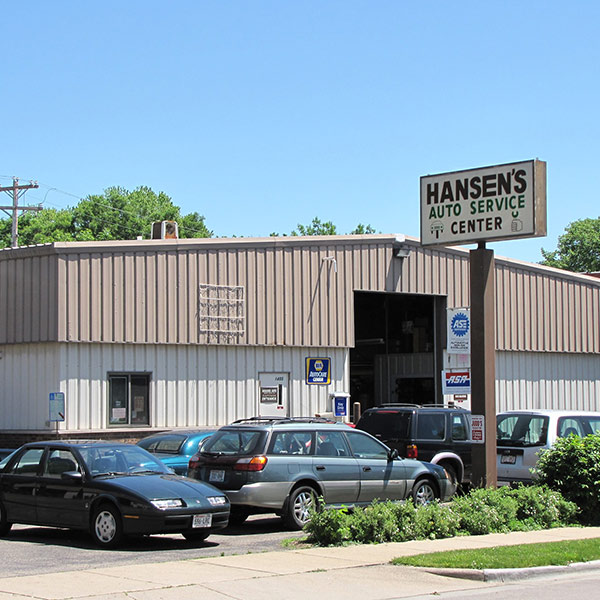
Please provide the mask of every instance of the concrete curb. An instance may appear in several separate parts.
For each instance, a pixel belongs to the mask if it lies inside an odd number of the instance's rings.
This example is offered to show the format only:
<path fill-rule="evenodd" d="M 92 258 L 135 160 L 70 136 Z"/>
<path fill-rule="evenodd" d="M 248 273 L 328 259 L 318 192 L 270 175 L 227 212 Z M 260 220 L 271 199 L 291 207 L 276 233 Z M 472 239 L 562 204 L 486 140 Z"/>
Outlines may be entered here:
<path fill-rule="evenodd" d="M 545 577 L 557 574 L 591 571 L 600 569 L 600 560 L 559 566 L 545 566 L 525 568 L 497 569 L 485 569 L 481 570 L 473 569 L 460 569 L 419 567 L 423 571 L 441 576 L 488 582 L 508 582 L 540 577 Z"/>

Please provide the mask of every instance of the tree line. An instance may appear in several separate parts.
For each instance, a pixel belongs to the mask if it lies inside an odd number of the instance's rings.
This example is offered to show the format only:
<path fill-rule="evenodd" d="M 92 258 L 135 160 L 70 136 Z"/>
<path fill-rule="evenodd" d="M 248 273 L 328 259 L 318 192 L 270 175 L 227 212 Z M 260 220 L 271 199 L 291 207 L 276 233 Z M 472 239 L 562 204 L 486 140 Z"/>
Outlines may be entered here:
<path fill-rule="evenodd" d="M 63 209 L 48 208 L 40 211 L 26 213 L 19 217 L 19 245 L 23 246 L 62 241 L 130 240 L 141 236 L 145 239 L 151 236 L 151 224 L 156 221 L 177 221 L 180 238 L 207 238 L 215 235 L 205 224 L 205 217 L 196 212 L 183 214 L 168 195 L 163 192 L 156 193 L 148 187 L 141 186 L 132 191 L 119 187 L 110 187 L 100 195 L 90 195 L 80 201 L 76 206 Z M 600 272 L 600 217 L 581 219 L 569 224 L 559 239 L 556 250 L 541 249 L 542 257 L 541 264 L 577 272 Z M 322 221 L 316 216 L 309 224 L 299 224 L 289 233 L 271 233 L 270 236 L 286 236 L 335 235 L 339 233 L 332 221 Z M 11 218 L 2 218 L 0 222 L 0 247 L 11 247 Z M 370 225 L 358 224 L 356 228 L 348 233 L 358 235 L 376 233 Z"/>

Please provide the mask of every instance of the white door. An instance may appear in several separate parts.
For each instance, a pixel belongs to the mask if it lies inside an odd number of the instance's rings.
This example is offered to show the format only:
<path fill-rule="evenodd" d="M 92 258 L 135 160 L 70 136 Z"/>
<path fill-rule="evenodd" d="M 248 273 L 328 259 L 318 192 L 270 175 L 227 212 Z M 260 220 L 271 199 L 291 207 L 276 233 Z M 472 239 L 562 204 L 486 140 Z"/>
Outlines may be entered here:
<path fill-rule="evenodd" d="M 258 415 L 264 417 L 285 417 L 289 416 L 288 388 L 289 384 L 289 373 L 259 373 L 259 402 Z"/>

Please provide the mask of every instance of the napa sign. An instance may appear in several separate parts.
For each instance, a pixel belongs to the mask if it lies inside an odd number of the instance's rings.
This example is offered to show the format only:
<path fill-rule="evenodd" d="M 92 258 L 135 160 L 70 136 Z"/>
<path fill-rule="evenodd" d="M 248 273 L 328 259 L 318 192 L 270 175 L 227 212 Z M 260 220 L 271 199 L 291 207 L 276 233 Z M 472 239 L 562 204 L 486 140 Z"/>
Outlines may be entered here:
<path fill-rule="evenodd" d="M 545 236 L 546 232 L 546 163 L 538 160 L 521 162 L 421 177 L 420 184 L 421 218 L 421 245 L 449 245 Z"/>

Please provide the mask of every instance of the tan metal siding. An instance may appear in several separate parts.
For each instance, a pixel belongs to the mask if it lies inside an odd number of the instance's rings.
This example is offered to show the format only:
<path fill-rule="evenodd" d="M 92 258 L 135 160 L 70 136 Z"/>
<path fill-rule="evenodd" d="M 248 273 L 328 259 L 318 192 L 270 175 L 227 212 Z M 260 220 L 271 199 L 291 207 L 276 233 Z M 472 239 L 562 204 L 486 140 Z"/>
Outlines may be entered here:
<path fill-rule="evenodd" d="M 148 242 L 59 243 L 47 246 L 1 251 L 0 257 L 0 320 L 0 343 L 46 340 L 121 343 L 316 346 L 350 347 L 354 344 L 353 317 L 353 292 L 357 290 L 446 296 L 448 307 L 469 306 L 469 252 L 459 249 L 421 248 L 416 240 L 405 240 L 411 254 L 404 260 L 392 257 L 394 236 L 376 235 L 248 240 L 183 240 Z M 500 258 L 496 259 L 496 334 L 498 350 L 600 353 L 600 280 Z M 199 332 L 199 284 L 243 287 L 245 291 L 244 335 L 214 336 Z"/>
<path fill-rule="evenodd" d="M 57 268 L 58 256 L 28 254 L 30 255 L 17 257 L 13 260 L 0 260 L 0 343 L 6 344 L 57 340 L 58 298 Z"/>

